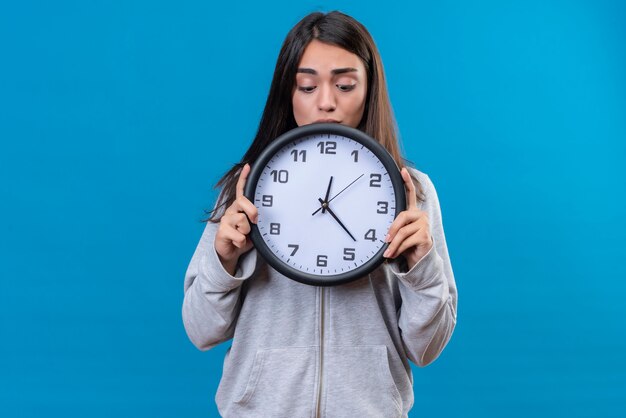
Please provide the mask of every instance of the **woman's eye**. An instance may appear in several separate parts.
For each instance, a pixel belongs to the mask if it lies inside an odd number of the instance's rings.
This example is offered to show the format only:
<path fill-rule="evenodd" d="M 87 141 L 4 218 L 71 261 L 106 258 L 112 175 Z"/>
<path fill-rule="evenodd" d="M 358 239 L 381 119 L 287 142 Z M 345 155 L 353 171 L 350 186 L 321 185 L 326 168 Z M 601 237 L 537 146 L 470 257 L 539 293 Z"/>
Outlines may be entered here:
<path fill-rule="evenodd" d="M 314 91 L 316 87 L 314 86 L 300 86 L 299 85 L 298 90 L 306 93 L 310 93 Z"/>
<path fill-rule="evenodd" d="M 353 90 L 355 87 L 355 85 L 345 84 L 337 84 L 337 86 L 341 91 L 346 92 Z"/>

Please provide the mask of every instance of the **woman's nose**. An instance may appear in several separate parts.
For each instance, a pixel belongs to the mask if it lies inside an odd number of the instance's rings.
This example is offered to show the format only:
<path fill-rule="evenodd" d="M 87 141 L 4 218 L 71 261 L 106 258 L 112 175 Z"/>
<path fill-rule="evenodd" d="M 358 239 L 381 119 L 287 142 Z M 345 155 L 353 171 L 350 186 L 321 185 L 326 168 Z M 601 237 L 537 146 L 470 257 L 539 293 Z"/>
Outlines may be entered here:
<path fill-rule="evenodd" d="M 330 112 L 335 110 L 336 106 L 336 100 L 334 92 L 331 86 L 321 86 L 318 97 L 318 108 L 323 111 Z"/>

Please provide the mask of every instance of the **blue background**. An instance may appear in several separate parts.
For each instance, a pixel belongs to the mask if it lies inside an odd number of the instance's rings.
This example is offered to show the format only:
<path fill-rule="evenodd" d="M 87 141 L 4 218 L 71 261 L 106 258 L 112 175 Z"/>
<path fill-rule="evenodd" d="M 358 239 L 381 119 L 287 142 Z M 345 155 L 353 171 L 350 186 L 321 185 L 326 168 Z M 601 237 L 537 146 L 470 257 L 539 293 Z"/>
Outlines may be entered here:
<path fill-rule="evenodd" d="M 370 2 L 360 1 L 260 2 L 256 3 L 191 1 L 43 2 L 22 1 L 4 5 L 0 14 L 0 336 L 0 411 L 4 417 L 199 417 L 216 415 L 214 396 L 227 343 L 203 354 L 188 341 L 182 325 L 183 275 L 204 227 L 199 221 L 215 199 L 214 182 L 248 149 L 265 101 L 278 51 L 287 31 L 309 11 L 339 9 L 361 20 L 375 37 L 384 61 L 391 95 L 407 156 L 435 182 L 440 198 L 446 234 L 459 291 L 458 325 L 449 345 L 434 365 L 414 370 L 416 402 L 411 417 L 625 416 L 626 406 L 625 258 L 626 170 L 626 3 L 619 1 Z"/>

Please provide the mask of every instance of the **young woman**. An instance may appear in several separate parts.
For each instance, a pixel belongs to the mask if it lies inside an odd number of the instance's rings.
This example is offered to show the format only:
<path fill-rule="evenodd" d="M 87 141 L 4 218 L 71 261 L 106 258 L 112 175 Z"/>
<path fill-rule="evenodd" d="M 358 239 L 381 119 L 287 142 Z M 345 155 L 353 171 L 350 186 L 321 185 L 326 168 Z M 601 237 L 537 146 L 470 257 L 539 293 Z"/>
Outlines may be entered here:
<path fill-rule="evenodd" d="M 187 270 L 184 284 L 183 321 L 190 340 L 203 351 L 232 338 L 216 399 L 219 411 L 223 416 L 288 417 L 406 417 L 414 402 L 410 361 L 422 367 L 435 360 L 448 342 L 456 323 L 457 292 L 445 239 L 438 199 L 434 186 L 426 173 L 404 167 L 379 53 L 367 29 L 354 19 L 339 12 L 309 14 L 290 31 L 280 52 L 265 109 L 255 139 L 239 164 L 235 165 L 220 181 L 221 194 Z M 386 147 L 400 167 L 407 191 L 407 208 L 392 222 L 386 241 L 390 243 L 386 262 L 372 273 L 353 282 L 333 287 L 316 287 L 289 280 L 266 264 L 258 255 L 249 238 L 250 222 L 257 222 L 257 209 L 242 193 L 252 163 L 272 140 L 296 126 L 332 121 L 363 130 Z"/>

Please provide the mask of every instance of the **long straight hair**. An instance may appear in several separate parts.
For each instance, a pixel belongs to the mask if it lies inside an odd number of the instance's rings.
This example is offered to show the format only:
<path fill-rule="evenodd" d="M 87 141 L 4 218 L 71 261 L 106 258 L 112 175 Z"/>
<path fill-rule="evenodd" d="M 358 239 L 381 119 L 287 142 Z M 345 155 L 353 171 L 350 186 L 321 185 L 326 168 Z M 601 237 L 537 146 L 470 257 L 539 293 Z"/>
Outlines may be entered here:
<path fill-rule="evenodd" d="M 235 198 L 238 174 L 246 163 L 253 164 L 260 154 L 274 139 L 297 126 L 293 113 L 292 96 L 295 85 L 297 69 L 305 49 L 311 41 L 315 40 L 342 48 L 358 56 L 363 63 L 367 74 L 366 100 L 364 114 L 357 128 L 375 139 L 388 150 L 399 168 L 407 163 L 401 153 L 396 124 L 389 99 L 383 67 L 379 52 L 371 36 L 365 27 L 353 18 L 338 11 L 334 11 L 326 14 L 319 12 L 309 14 L 294 26 L 288 34 L 280 50 L 266 104 L 254 140 L 239 163 L 235 164 L 218 182 L 215 187 L 222 189 L 217 204 L 206 221 L 219 222 L 225 209 L 232 204 Z M 413 177 L 418 201 L 424 201 L 423 190 L 418 180 Z"/>

